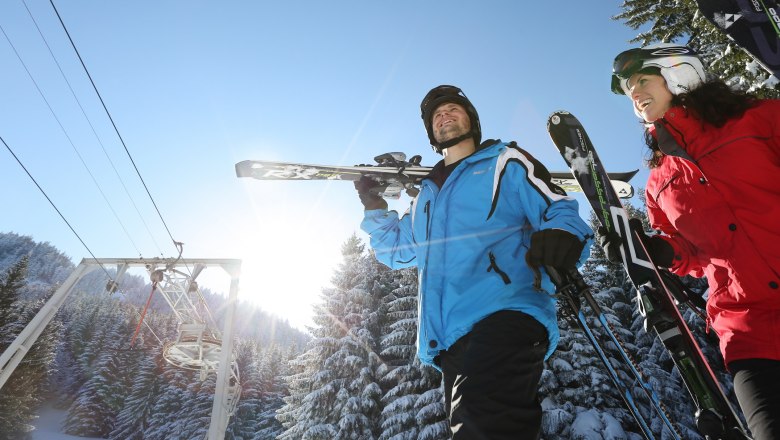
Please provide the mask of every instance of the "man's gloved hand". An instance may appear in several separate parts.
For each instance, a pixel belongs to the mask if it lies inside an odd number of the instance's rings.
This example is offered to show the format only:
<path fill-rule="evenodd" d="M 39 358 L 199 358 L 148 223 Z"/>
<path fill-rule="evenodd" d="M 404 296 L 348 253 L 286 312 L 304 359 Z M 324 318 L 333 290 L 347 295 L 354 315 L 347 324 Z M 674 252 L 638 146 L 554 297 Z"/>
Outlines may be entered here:
<path fill-rule="evenodd" d="M 531 237 L 531 241 L 529 250 L 526 256 L 527 263 L 533 268 L 537 268 L 541 266 L 551 266 L 555 268 L 564 269 L 574 268 L 581 255 L 584 245 L 576 236 L 567 231 L 559 229 L 545 229 L 534 233 Z"/>
<path fill-rule="evenodd" d="M 671 245 L 659 236 L 649 236 L 645 234 L 641 221 L 637 218 L 633 218 L 629 220 L 629 224 L 632 234 L 638 232 L 640 238 L 650 257 L 657 266 L 667 268 L 672 266 L 674 258 L 674 251 Z M 603 248 L 608 259 L 613 262 L 618 263 L 622 263 L 622 258 L 620 253 L 621 239 L 616 233 L 608 233 L 604 227 L 599 227 L 596 233 L 598 242 Z"/>
<path fill-rule="evenodd" d="M 354 182 L 355 189 L 356 189 L 361 202 L 364 206 L 366 210 L 383 209 L 387 209 L 388 206 L 386 201 L 382 197 L 371 191 L 371 189 L 376 187 L 379 185 L 377 181 L 367 176 L 362 176 L 360 180 Z"/>

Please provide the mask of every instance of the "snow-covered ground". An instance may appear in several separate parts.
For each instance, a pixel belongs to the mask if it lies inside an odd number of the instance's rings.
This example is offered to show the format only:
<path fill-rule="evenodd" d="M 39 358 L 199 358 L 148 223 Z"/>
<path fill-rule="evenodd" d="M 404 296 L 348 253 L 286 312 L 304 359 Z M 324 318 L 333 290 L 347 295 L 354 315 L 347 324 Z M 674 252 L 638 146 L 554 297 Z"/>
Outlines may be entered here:
<path fill-rule="evenodd" d="M 92 437 L 79 437 L 61 433 L 60 429 L 66 416 L 66 410 L 55 409 L 50 406 L 43 406 L 38 413 L 39 417 L 34 423 L 35 429 L 32 434 L 32 440 L 104 440 L 104 439 Z"/>

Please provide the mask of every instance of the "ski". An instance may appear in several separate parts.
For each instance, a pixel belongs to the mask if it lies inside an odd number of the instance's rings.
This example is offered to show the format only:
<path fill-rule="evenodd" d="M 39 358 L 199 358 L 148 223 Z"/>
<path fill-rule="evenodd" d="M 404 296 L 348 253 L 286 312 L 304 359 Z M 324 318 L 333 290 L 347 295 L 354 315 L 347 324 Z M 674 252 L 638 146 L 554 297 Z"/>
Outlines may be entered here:
<path fill-rule="evenodd" d="M 648 257 L 639 238 L 629 225 L 629 217 L 609 184 L 609 179 L 587 134 L 577 118 L 564 110 L 551 114 L 548 120 L 548 131 L 554 143 L 582 188 L 600 222 L 608 231 L 616 233 L 622 238 L 621 253 L 626 271 L 637 291 L 640 310 L 645 320 L 645 329 L 655 333 L 669 352 L 697 409 L 695 416 L 697 429 L 710 440 L 733 440 L 750 438 L 705 358 L 675 303 L 675 296 L 684 297 L 681 292 L 671 292 L 676 286 L 665 281 L 670 274 L 658 269 Z"/>
<path fill-rule="evenodd" d="M 701 12 L 710 22 L 744 50 L 776 78 L 780 79 L 780 8 L 777 0 L 697 0 L 698 7 Z"/>
<path fill-rule="evenodd" d="M 414 156 L 407 161 L 405 153 L 387 153 L 374 158 L 376 165 L 338 166 L 252 160 L 239 161 L 235 166 L 237 177 L 248 177 L 260 180 L 339 180 L 356 181 L 366 174 L 381 183 L 375 190 L 378 194 L 386 198 L 398 198 L 402 192 L 416 187 L 430 172 L 433 167 L 420 165 L 421 156 Z M 639 170 L 610 174 L 615 192 L 622 198 L 629 198 L 633 196 L 634 190 L 629 181 Z M 569 172 L 551 172 L 552 182 L 567 191 L 580 192 L 581 190 L 577 182 Z"/>

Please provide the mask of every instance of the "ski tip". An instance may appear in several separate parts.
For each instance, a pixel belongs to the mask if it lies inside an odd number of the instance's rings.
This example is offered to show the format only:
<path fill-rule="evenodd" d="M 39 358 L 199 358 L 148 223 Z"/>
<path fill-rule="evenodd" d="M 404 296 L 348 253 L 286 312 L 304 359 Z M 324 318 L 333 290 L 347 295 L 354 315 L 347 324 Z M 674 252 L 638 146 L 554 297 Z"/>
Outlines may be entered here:
<path fill-rule="evenodd" d="M 551 126 L 560 124 L 564 116 L 571 116 L 570 112 L 563 110 L 559 110 L 550 114 L 548 118 L 548 125 L 547 123 L 548 131 Z"/>
<path fill-rule="evenodd" d="M 236 163 L 235 166 L 236 176 L 240 178 L 241 177 L 247 177 L 251 175 L 250 168 L 251 170 L 250 161 L 246 160 Z"/>
<path fill-rule="evenodd" d="M 549 117 L 550 118 L 557 115 L 559 116 L 562 115 L 570 115 L 572 114 L 568 111 L 564 110 L 558 110 L 553 112 L 552 112 Z"/>

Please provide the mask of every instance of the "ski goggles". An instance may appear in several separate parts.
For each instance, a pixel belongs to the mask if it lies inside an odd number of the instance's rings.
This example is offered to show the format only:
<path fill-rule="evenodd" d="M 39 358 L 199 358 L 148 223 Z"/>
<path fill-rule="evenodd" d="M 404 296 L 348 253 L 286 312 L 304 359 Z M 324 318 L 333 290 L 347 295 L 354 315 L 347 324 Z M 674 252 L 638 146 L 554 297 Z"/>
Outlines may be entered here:
<path fill-rule="evenodd" d="M 658 68 L 671 67 L 678 63 L 680 56 L 690 56 L 697 57 L 696 52 L 689 48 L 684 46 L 673 46 L 671 47 L 647 48 L 637 48 L 626 50 L 615 57 L 613 64 L 613 71 L 611 88 L 614 93 L 620 94 L 624 94 L 622 87 L 622 82 L 629 79 L 633 75 L 649 67 Z"/>

